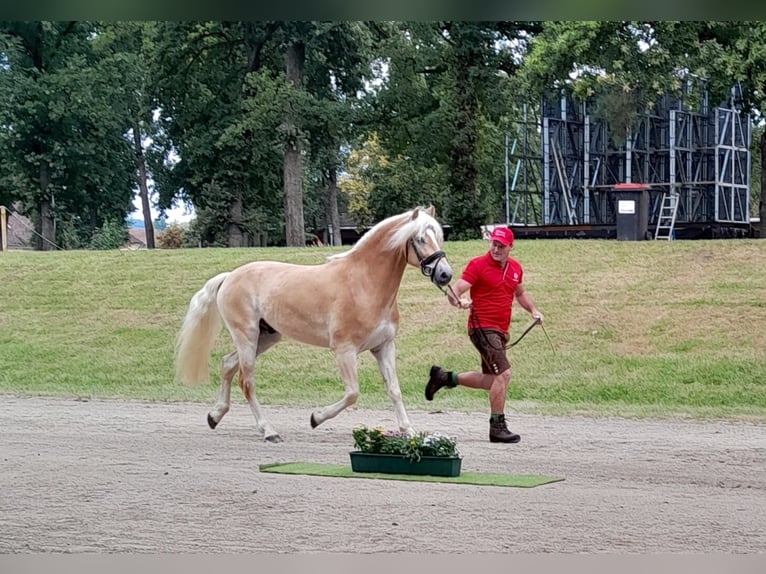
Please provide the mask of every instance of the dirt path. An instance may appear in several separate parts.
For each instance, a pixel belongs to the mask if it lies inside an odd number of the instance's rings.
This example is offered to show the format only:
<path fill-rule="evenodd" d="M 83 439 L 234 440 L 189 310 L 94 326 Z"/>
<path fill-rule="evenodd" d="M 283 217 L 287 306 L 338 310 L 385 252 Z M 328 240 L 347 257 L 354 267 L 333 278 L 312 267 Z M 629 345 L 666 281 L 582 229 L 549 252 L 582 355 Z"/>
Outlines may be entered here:
<path fill-rule="evenodd" d="M 487 442 L 485 414 L 409 412 L 417 429 L 447 432 L 457 436 L 465 470 L 564 476 L 565 481 L 529 489 L 260 474 L 259 463 L 302 461 L 348 464 L 352 428 L 358 424 L 394 428 L 391 411 L 351 410 L 311 431 L 308 409 L 265 408 L 285 441 L 268 445 L 257 436 L 249 409 L 237 403 L 214 432 L 204 422 L 210 405 L 2 397 L 0 411 L 0 553 L 76 552 L 157 553 L 393 553 L 763 553 L 766 548 L 766 426 L 724 422 L 656 421 L 513 415 L 511 428 L 523 436 L 519 445 L 494 445 Z"/>

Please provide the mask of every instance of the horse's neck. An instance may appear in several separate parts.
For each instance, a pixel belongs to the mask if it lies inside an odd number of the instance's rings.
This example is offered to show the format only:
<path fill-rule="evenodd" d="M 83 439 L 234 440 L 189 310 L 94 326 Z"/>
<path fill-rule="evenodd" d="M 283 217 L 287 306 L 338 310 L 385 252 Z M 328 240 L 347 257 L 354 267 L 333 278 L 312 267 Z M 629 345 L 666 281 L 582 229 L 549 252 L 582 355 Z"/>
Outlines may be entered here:
<path fill-rule="evenodd" d="M 387 237 L 375 238 L 362 249 L 354 254 L 354 265 L 363 267 L 367 283 L 381 289 L 381 295 L 387 293 L 394 299 L 402 280 L 406 264 L 404 248 L 390 249 L 386 247 Z"/>

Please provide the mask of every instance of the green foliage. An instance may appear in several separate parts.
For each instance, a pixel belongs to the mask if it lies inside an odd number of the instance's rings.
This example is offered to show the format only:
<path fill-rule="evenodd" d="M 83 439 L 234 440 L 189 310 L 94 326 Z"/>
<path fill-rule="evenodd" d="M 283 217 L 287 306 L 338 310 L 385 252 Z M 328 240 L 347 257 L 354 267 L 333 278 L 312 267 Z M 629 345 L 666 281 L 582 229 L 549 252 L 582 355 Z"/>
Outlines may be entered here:
<path fill-rule="evenodd" d="M 530 99 L 515 81 L 530 36 L 539 32 L 539 24 L 534 22 L 401 22 L 381 50 L 388 62 L 388 74 L 374 95 L 373 116 L 383 152 L 395 164 L 397 157 L 412 165 L 407 169 L 396 166 L 403 179 L 417 175 L 409 195 L 423 203 L 434 202 L 450 225 L 454 238 L 476 238 L 481 225 L 496 220 L 503 195 L 502 178 L 503 154 L 498 132 L 507 131 L 509 125 L 520 117 L 521 103 Z M 381 205 L 396 203 L 382 194 Z"/>
<path fill-rule="evenodd" d="M 261 190 L 273 198 L 274 187 L 263 182 L 256 174 L 278 173 L 278 163 L 264 161 L 263 152 L 276 144 L 273 135 L 263 138 L 249 132 L 241 124 L 247 86 L 245 82 L 247 56 L 242 35 L 246 32 L 237 22 L 164 22 L 158 24 L 155 38 L 156 56 L 152 61 L 152 74 L 157 78 L 156 101 L 163 111 L 161 119 L 163 149 L 152 152 L 148 159 L 155 168 L 162 165 L 156 187 L 163 207 L 169 206 L 179 192 L 183 199 L 193 202 L 196 210 L 214 209 L 220 214 L 210 234 L 218 234 L 226 246 L 230 226 L 240 224 L 239 211 L 230 213 L 229 206 L 235 203 L 245 207 L 256 202 L 256 191 Z M 273 133 L 276 126 L 271 122 L 264 126 L 264 134 Z M 181 159 L 171 164 L 168 160 L 172 153 Z"/>
<path fill-rule="evenodd" d="M 67 213 L 62 219 L 58 220 L 56 232 L 56 242 L 62 249 L 80 249 L 87 246 L 89 239 L 88 235 L 82 225 L 79 225 L 77 221 Z"/>
<path fill-rule="evenodd" d="M 568 90 L 580 100 L 592 100 L 596 115 L 608 120 L 614 140 L 623 140 L 635 116 L 658 95 L 670 92 L 694 107 L 699 91 L 690 78 L 705 78 L 713 104 L 727 97 L 733 81 L 742 82 L 744 111 L 758 121 L 766 104 L 766 25 L 761 22 L 668 21 L 418 22 L 304 21 L 0 22 L 0 204 L 22 202 L 24 214 L 31 216 L 48 240 L 69 249 L 85 246 L 106 220 L 121 220 L 131 209 L 142 158 L 155 185 L 156 208 L 168 208 L 177 200 L 191 202 L 203 215 L 190 243 L 206 245 L 271 245 L 285 242 L 284 149 L 290 142 L 301 142 L 304 223 L 311 228 L 322 227 L 336 200 L 360 223 L 370 223 L 416 204 L 434 203 L 456 238 L 476 237 L 480 224 L 498 221 L 503 209 L 503 133 L 514 134 L 526 103 L 533 111 L 541 94 Z M 302 81 L 295 89 L 288 85 L 285 72 L 285 45 L 301 47 Z M 341 198 L 331 200 L 326 192 L 330 173 L 344 174 Z M 753 207 L 762 204 L 759 159 L 753 154 Z"/>
<path fill-rule="evenodd" d="M 101 227 L 96 229 L 93 234 L 90 243 L 90 249 L 97 250 L 105 250 L 116 249 L 124 245 L 127 239 L 127 226 L 123 223 L 118 223 L 107 219 Z"/>
<path fill-rule="evenodd" d="M 386 155 L 380 144 L 377 132 L 373 132 L 368 139 L 357 148 L 351 151 L 347 160 L 346 169 L 339 182 L 340 189 L 348 199 L 347 212 L 358 224 L 360 228 L 381 220 L 390 215 L 404 211 L 415 205 L 439 204 L 443 202 L 446 177 L 445 169 L 435 166 L 428 168 L 419 165 L 400 156 L 391 158 Z"/>
<path fill-rule="evenodd" d="M 53 218 L 65 221 L 77 231 L 68 231 L 66 244 L 75 245 L 74 237 L 85 239 L 108 218 L 123 219 L 130 210 L 134 181 L 134 165 L 129 143 L 124 136 L 130 124 L 123 105 L 126 89 L 122 73 L 125 69 L 106 59 L 92 47 L 97 28 L 92 22 L 44 22 L 3 22 L 0 26 L 0 35 L 5 65 L 0 72 L 0 125 L 13 127 L 0 131 L 0 162 L 3 166 L 3 184 L 11 184 L 11 201 L 22 200 L 27 214 L 37 221 L 38 231 L 46 241 L 42 241 L 43 249 L 55 242 Z"/>
<path fill-rule="evenodd" d="M 372 38 L 365 22 L 206 22 L 198 23 L 162 23 L 157 39 L 163 57 L 155 63 L 160 78 L 158 100 L 167 112 L 165 123 L 166 142 L 182 159 L 162 176 L 159 186 L 161 200 L 165 206 L 179 190 L 200 210 L 215 210 L 219 215 L 205 218 L 203 243 L 229 245 L 231 230 L 245 230 L 257 245 L 259 237 L 282 235 L 286 217 L 282 177 L 284 148 L 299 141 L 308 154 L 304 162 L 304 209 L 307 222 L 326 209 L 322 176 L 330 168 L 339 169 L 341 147 L 351 135 L 351 109 L 372 55 L 370 48 Z M 301 46 L 303 79 L 300 88 L 290 88 L 285 75 L 285 46 L 292 43 Z"/>
<path fill-rule="evenodd" d="M 419 432 L 411 436 L 400 431 L 385 431 L 380 428 L 369 428 L 365 426 L 357 426 L 352 431 L 355 448 L 364 453 L 401 455 L 410 461 L 419 461 L 423 456 L 440 457 L 460 457 L 457 447 L 455 438 L 438 433 Z"/>
<path fill-rule="evenodd" d="M 697 24 L 691 22 L 679 27 L 679 22 L 591 21 L 573 22 L 546 22 L 542 33 L 531 40 L 531 50 L 524 64 L 523 73 L 526 82 L 535 90 L 557 97 L 560 90 L 566 90 L 579 100 L 593 102 L 593 115 L 607 122 L 614 144 L 621 145 L 634 124 L 637 116 L 658 98 L 668 93 L 685 100 L 693 101 L 697 95 L 694 90 L 697 86 L 685 83 L 693 70 L 689 70 L 685 59 L 696 44 Z M 676 58 L 670 57 L 675 49 Z"/>

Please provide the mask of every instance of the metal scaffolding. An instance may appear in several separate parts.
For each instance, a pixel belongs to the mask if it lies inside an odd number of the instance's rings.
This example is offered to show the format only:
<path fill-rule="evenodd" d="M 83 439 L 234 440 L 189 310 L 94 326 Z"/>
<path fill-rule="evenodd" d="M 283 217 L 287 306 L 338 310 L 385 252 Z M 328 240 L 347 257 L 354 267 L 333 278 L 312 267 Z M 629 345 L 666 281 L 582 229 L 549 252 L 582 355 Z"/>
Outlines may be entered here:
<path fill-rule="evenodd" d="M 607 123 L 591 114 L 589 103 L 578 104 L 565 95 L 556 101 L 542 99 L 538 117 L 529 119 L 528 106 L 523 107 L 524 118 L 518 122 L 510 156 L 506 161 L 506 173 L 513 171 L 512 184 L 506 186 L 506 222 L 518 226 L 554 226 L 613 225 L 615 221 L 613 186 L 619 183 L 642 183 L 649 187 L 649 226 L 657 226 L 664 196 L 674 193 L 677 206 L 676 222 L 683 224 L 725 223 L 746 225 L 749 221 L 749 195 L 751 126 L 749 116 L 740 111 L 741 91 L 738 85 L 732 88 L 728 101 L 711 108 L 703 85 L 697 105 L 692 107 L 668 95 L 637 118 L 623 141 L 615 145 Z"/>

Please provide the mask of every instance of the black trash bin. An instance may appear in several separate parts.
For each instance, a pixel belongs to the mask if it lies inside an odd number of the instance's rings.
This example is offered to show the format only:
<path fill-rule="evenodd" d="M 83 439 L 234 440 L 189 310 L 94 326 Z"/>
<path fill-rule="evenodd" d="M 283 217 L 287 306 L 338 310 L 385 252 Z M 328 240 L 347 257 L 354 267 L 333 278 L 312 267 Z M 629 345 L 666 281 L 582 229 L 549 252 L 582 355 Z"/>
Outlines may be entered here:
<path fill-rule="evenodd" d="M 616 214 L 616 239 L 634 241 L 647 239 L 651 236 L 648 231 L 649 189 L 647 185 L 636 183 L 621 183 L 614 186 Z"/>

